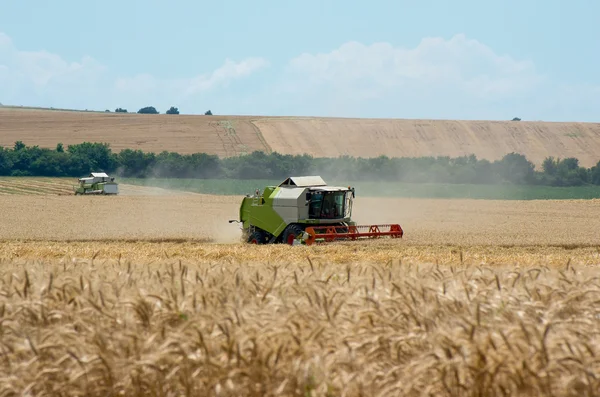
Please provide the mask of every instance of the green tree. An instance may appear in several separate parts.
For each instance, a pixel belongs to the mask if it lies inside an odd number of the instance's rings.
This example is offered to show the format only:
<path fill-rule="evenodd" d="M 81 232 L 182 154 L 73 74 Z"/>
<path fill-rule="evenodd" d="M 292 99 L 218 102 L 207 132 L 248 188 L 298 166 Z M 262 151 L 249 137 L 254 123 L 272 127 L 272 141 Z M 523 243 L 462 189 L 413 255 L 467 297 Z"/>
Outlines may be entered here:
<path fill-rule="evenodd" d="M 14 151 L 12 153 L 12 159 L 13 165 L 11 175 L 18 176 L 32 175 L 30 171 L 32 165 L 42 154 L 42 150 L 37 146 L 28 147 L 20 141 L 16 142 Z"/>
<path fill-rule="evenodd" d="M 528 161 L 524 155 L 512 152 L 506 155 L 498 162 L 495 164 L 499 175 L 505 181 L 517 184 L 526 184 L 533 181 L 534 171 L 534 164 Z"/>
<path fill-rule="evenodd" d="M 566 158 L 557 162 L 557 172 L 559 180 L 557 184 L 564 186 L 575 186 L 580 185 L 587 182 L 589 178 L 588 170 L 584 168 L 579 166 L 579 161 L 575 158 Z"/>
<path fill-rule="evenodd" d="M 558 165 L 558 160 L 555 160 L 554 157 L 549 157 L 545 158 L 542 164 L 542 168 L 544 173 L 551 176 L 555 176 L 557 173 L 558 168 L 557 163 Z"/>
<path fill-rule="evenodd" d="M 148 106 L 140 109 L 137 113 L 140 114 L 157 114 L 159 113 L 154 106 Z"/>
<path fill-rule="evenodd" d="M 129 112 L 125 109 L 118 107 L 120 108 L 115 109 L 115 112 L 118 113 L 125 113 Z"/>
<path fill-rule="evenodd" d="M 87 159 L 86 163 L 88 163 L 94 171 L 98 171 L 111 172 L 115 170 L 117 166 L 117 161 L 116 156 L 112 153 L 108 143 L 98 143 L 82 142 L 84 143 L 73 145 L 69 145 L 67 151 L 75 157 L 83 158 Z"/>
<path fill-rule="evenodd" d="M 556 159 L 549 157 L 545 159 L 541 171 L 536 171 L 534 166 L 523 155 L 515 153 L 508 154 L 498 161 L 478 160 L 474 155 L 452 158 L 448 156 L 408 158 L 391 158 L 384 156 L 365 158 L 342 156 L 335 158 L 314 158 L 308 155 L 285 155 L 274 152 L 269 154 L 259 151 L 221 159 L 217 156 L 204 153 L 182 154 L 165 151 L 157 155 L 139 150 L 124 149 L 117 154 L 112 153 L 108 144 L 87 142 L 68 146 L 66 151 L 62 143 L 58 143 L 55 150 L 34 146 L 28 147 L 21 141 L 16 141 L 13 148 L 5 149 L 0 146 L 0 175 L 30 176 L 78 176 L 87 174 L 92 171 L 118 172 L 119 176 L 147 177 L 198 178 L 282 179 L 291 175 L 321 175 L 327 180 L 424 182 L 437 183 L 502 183 L 572 186 L 592 183 L 600 186 L 600 161 L 592 168 L 581 167 L 577 158 Z"/>
<path fill-rule="evenodd" d="M 63 152 L 61 153 L 47 149 L 41 149 L 39 155 L 31 163 L 28 170 L 32 175 L 39 176 L 66 176 L 64 165 L 69 155 Z"/>
<path fill-rule="evenodd" d="M 574 158 L 566 158 L 557 162 L 557 172 L 562 175 L 564 176 L 568 174 L 569 172 L 577 170 L 579 168 L 579 164 L 578 159 Z"/>
<path fill-rule="evenodd" d="M 140 178 L 147 177 L 156 162 L 156 157 L 154 153 L 145 153 L 140 150 L 124 149 L 119 152 L 117 156 L 117 160 L 120 168 L 120 172 L 127 176 Z"/>
<path fill-rule="evenodd" d="M 11 172 L 13 167 L 13 163 L 11 159 L 11 151 L 7 150 L 0 146 L 0 175 L 4 176 L 9 175 L 10 175 Z"/>
<path fill-rule="evenodd" d="M 178 108 L 171 106 L 169 110 L 166 111 L 166 114 L 178 114 L 180 113 L 178 109 Z"/>
<path fill-rule="evenodd" d="M 26 146 L 22 141 L 16 141 L 14 145 L 14 151 L 18 151 L 23 150 L 27 147 Z"/>
<path fill-rule="evenodd" d="M 213 115 L 211 111 L 212 110 L 209 110 L 204 113 L 206 115 Z"/>
<path fill-rule="evenodd" d="M 598 162 L 595 166 L 591 168 L 590 177 L 590 182 L 596 185 L 600 185 L 600 161 L 598 161 Z"/>
<path fill-rule="evenodd" d="M 86 175 L 97 170 L 91 159 L 82 154 L 72 154 L 68 153 L 69 155 L 66 160 L 66 162 L 63 166 L 66 175 L 71 176 L 79 176 Z"/>

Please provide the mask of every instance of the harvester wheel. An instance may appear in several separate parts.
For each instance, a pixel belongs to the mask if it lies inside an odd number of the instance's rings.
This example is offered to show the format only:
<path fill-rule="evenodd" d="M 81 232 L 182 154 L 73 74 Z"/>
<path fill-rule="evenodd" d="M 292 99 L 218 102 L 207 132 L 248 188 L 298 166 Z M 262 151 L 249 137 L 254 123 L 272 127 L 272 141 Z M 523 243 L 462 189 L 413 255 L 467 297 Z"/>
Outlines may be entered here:
<path fill-rule="evenodd" d="M 294 240 L 301 236 L 303 234 L 304 230 L 300 226 L 296 224 L 291 224 L 293 225 L 289 225 L 284 231 L 283 234 L 282 239 L 285 244 L 293 245 Z"/>
<path fill-rule="evenodd" d="M 253 244 L 265 244 L 267 240 L 267 234 L 264 232 L 260 230 L 256 230 L 250 235 L 248 239 L 248 243 Z"/>

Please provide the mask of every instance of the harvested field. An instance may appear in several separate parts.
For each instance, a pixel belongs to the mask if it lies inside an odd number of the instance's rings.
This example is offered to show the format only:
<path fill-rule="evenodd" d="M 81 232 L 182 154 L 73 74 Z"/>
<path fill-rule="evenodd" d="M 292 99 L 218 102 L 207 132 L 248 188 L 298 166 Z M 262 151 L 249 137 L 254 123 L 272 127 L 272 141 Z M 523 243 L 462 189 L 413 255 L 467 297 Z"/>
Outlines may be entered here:
<path fill-rule="evenodd" d="M 73 186 L 77 184 L 77 178 L 62 178 L 40 177 L 0 177 L 0 195 L 5 196 L 16 195 L 57 196 L 74 196 Z M 119 194 L 124 196 L 151 195 L 170 195 L 175 194 L 179 195 L 194 194 L 189 192 L 174 191 L 156 187 L 139 186 L 119 183 Z"/>
<path fill-rule="evenodd" d="M 62 142 L 65 146 L 85 142 L 107 142 L 115 152 L 124 149 L 140 149 L 151 152 L 160 152 L 164 150 L 181 153 L 202 152 L 227 156 L 249 153 L 255 150 L 268 150 L 258 130 L 254 127 L 249 118 L 226 118 L 213 116 L 165 115 L 147 115 L 137 114 L 54 111 L 4 108 L 0 107 L 0 146 L 12 147 L 16 141 L 22 141 L 27 145 L 38 145 L 42 147 L 55 148 L 58 142 Z"/>
<path fill-rule="evenodd" d="M 453 157 L 475 154 L 479 159 L 497 160 L 511 152 L 521 153 L 539 167 L 547 156 L 579 158 L 581 166 L 591 167 L 600 161 L 600 123 L 581 123 L 488 121 L 435 120 L 383 119 L 265 118 L 254 122 L 273 151 L 288 154 L 299 154 L 308 153 L 318 157 L 334 157 L 345 155 L 360 157 L 375 157 L 381 155 L 392 157 L 448 156 Z"/>
<path fill-rule="evenodd" d="M 0 225 L 0 240 L 14 239 L 55 240 L 150 239 L 209 239 L 219 242 L 238 242 L 239 225 L 226 223 L 230 219 L 237 219 L 241 196 L 217 196 L 168 192 L 164 196 L 149 188 L 139 187 L 140 193 L 113 197 L 87 196 L 0 196 Z M 504 201 L 480 200 L 405 199 L 356 197 L 352 216 L 360 223 L 400 223 L 406 232 L 402 244 L 430 245 L 434 244 L 510 246 L 517 245 L 600 245 L 600 200 L 580 200 Z M 146 194 L 144 189 L 148 189 L 155 195 Z"/>
<path fill-rule="evenodd" d="M 126 148 L 155 152 L 166 150 L 181 153 L 203 152 L 223 156 L 231 156 L 256 150 L 269 152 L 274 151 L 284 154 L 310 154 L 314 156 L 335 157 L 339 155 L 370 157 L 385 155 L 392 157 L 447 156 L 475 155 L 479 158 L 495 160 L 510 152 L 522 153 L 539 167 L 546 156 L 578 158 L 581 166 L 590 167 L 600 161 L 600 123 L 541 122 L 424 120 L 394 119 L 354 119 L 297 117 L 206 116 L 200 115 L 153 115 L 77 112 L 5 108 L 0 107 L 0 146 L 11 147 L 20 139 L 26 144 L 54 148 L 58 142 L 68 145 L 85 141 L 108 142 L 116 152 Z"/>

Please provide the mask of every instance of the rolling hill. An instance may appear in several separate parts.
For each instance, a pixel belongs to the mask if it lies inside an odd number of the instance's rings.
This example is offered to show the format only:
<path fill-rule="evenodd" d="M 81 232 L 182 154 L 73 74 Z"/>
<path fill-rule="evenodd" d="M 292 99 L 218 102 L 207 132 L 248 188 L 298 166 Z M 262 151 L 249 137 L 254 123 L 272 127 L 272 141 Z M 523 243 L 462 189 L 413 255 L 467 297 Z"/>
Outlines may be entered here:
<path fill-rule="evenodd" d="M 546 156 L 579 158 L 581 166 L 591 167 L 600 160 L 600 123 L 517 121 L 483 121 L 337 118 L 179 115 L 154 115 L 66 111 L 0 107 L 0 146 L 12 147 L 18 139 L 26 144 L 54 148 L 59 141 L 66 145 L 88 141 L 109 143 L 115 152 L 127 148 L 156 152 L 165 150 L 186 153 L 202 152 L 224 156 L 232 156 L 257 150 L 269 152 L 274 151 L 285 154 L 309 154 L 320 157 L 335 157 L 341 155 L 372 157 L 386 155 L 391 157 L 454 156 L 474 154 L 479 158 L 495 160 L 510 152 L 522 153 L 538 166 Z"/>

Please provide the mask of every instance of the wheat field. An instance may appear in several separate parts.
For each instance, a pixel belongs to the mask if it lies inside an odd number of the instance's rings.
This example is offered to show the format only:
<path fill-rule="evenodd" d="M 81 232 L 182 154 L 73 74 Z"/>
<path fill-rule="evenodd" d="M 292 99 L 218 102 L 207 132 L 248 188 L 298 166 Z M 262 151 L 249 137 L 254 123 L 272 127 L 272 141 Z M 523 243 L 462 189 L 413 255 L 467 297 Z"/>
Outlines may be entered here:
<path fill-rule="evenodd" d="M 600 238 L 599 201 L 516 201 L 377 199 L 357 197 L 354 212 L 359 222 L 400 222 L 406 233 L 402 240 L 374 240 L 310 246 L 254 246 L 241 243 L 239 229 L 226 220 L 236 218 L 240 198 L 139 190 L 135 194 L 113 197 L 9 195 L 0 198 L 0 396 L 425 396 L 600 396 Z"/>
<path fill-rule="evenodd" d="M 522 153 L 539 168 L 546 156 L 578 158 L 580 166 L 591 167 L 597 164 L 600 147 L 600 123 L 521 121 L 384 119 L 302 117 L 277 117 L 214 115 L 158 115 L 67 111 L 0 107 L 0 146 L 11 147 L 20 139 L 27 145 L 54 148 L 61 141 L 65 146 L 86 141 L 109 143 L 114 151 L 137 149 L 156 153 L 166 150 L 183 154 L 201 152 L 225 157 L 258 151 L 330 157 L 345 155 L 360 157 L 375 157 L 382 155 L 394 157 L 449 156 L 454 157 L 473 154 L 482 159 L 495 160 L 511 152 Z"/>
<path fill-rule="evenodd" d="M 594 267 L 565 262 L 551 266 L 508 261 L 485 265 L 461 263 L 460 254 L 436 264 L 410 257 L 371 264 L 356 260 L 343 263 L 325 258 L 286 258 L 285 247 L 252 247 L 258 251 L 279 251 L 264 255 L 273 260 L 246 261 L 225 251 L 219 259 L 216 246 L 209 258 L 190 260 L 163 257 L 154 261 L 87 258 L 57 260 L 4 259 L 0 273 L 2 355 L 0 377 L 2 395 L 115 395 L 324 396 L 517 395 L 598 396 L 600 307 L 598 274 Z M 598 262 L 598 253 L 587 253 Z M 265 252 L 253 252 L 254 259 Z"/>

